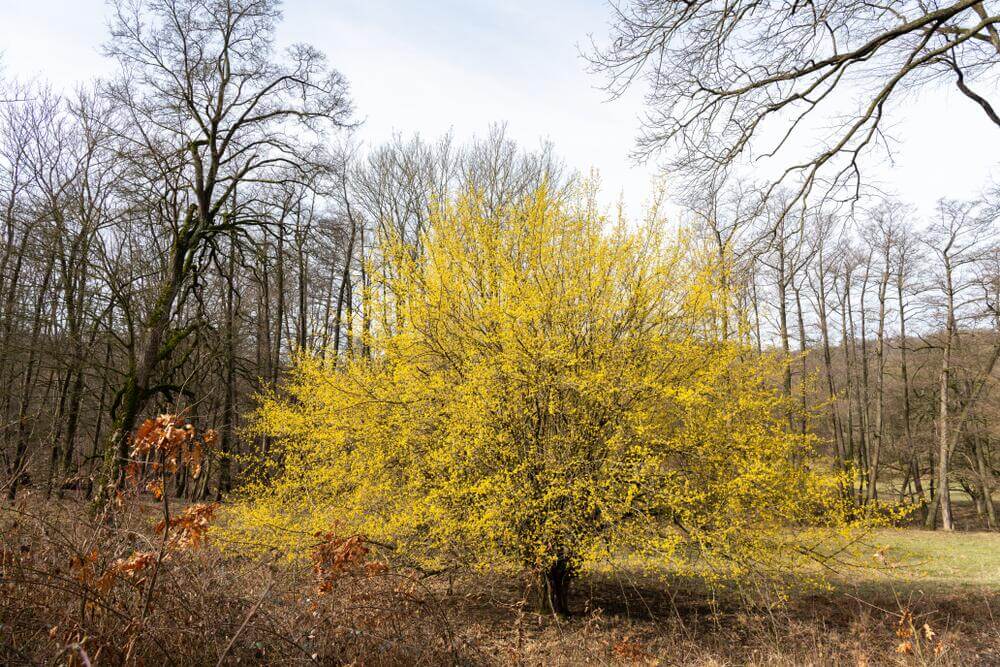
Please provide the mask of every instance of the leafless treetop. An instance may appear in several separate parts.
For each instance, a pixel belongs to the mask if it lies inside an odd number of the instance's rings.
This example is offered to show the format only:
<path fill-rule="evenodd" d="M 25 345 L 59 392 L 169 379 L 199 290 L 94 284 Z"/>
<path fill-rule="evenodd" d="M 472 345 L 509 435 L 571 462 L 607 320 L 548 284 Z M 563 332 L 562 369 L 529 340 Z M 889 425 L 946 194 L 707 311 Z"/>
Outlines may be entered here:
<path fill-rule="evenodd" d="M 883 126 L 888 103 L 906 90 L 936 81 L 951 81 L 1000 128 L 1000 116 L 982 91 L 989 91 L 1000 57 L 1000 7 L 997 2 L 977 0 L 633 0 L 615 3 L 611 34 L 606 46 L 595 46 L 589 56 L 595 70 L 604 74 L 608 91 L 616 97 L 638 82 L 646 83 L 647 112 L 635 152 L 642 159 L 670 148 L 670 165 L 696 177 L 716 176 L 738 161 L 773 155 L 794 138 L 800 141 L 821 122 L 834 127 L 820 147 L 806 157 L 789 160 L 780 179 L 797 181 L 804 196 L 819 183 L 856 192 L 861 182 L 860 157 L 884 139 Z M 844 94 L 855 97 L 857 105 L 844 111 Z"/>

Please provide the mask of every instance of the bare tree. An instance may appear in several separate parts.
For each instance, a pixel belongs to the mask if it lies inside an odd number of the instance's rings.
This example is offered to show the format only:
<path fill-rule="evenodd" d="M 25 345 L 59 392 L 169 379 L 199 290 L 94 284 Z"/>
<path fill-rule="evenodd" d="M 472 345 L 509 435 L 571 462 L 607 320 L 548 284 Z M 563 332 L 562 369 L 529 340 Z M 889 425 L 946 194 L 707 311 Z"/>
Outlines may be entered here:
<path fill-rule="evenodd" d="M 949 79 L 1000 127 L 1000 119 L 990 101 L 974 89 L 981 80 L 987 90 L 1000 58 L 1000 6 L 989 0 L 898 0 L 890 2 L 859 0 L 825 0 L 821 2 L 796 2 L 789 0 L 688 0 L 625 0 L 613 3 L 612 31 L 604 47 L 595 44 L 587 55 L 595 71 L 605 76 L 608 91 L 615 97 L 636 84 L 643 85 L 648 109 L 635 152 L 640 159 L 671 149 L 670 166 L 705 182 L 732 168 L 740 159 L 772 157 L 795 139 L 814 139 L 819 122 L 836 115 L 838 129 L 813 154 L 788 156 L 777 182 L 794 181 L 801 198 L 823 180 L 825 188 L 846 187 L 851 196 L 857 195 L 862 179 L 861 165 L 864 154 L 885 140 L 881 131 L 890 103 L 906 90 Z"/>
<path fill-rule="evenodd" d="M 107 87 L 106 94 L 125 116 L 136 168 L 156 175 L 158 191 L 167 193 L 163 199 L 146 202 L 162 217 L 163 229 L 170 239 L 167 262 L 145 324 L 140 351 L 119 390 L 109 460 L 110 482 L 120 484 L 122 466 L 128 455 L 128 437 L 147 399 L 157 391 L 153 372 L 168 360 L 191 329 L 169 331 L 178 299 L 196 273 L 201 255 L 212 249 L 219 236 L 241 228 L 240 219 L 220 215 L 239 183 L 268 183 L 290 171 L 294 180 L 306 181 L 316 162 L 311 159 L 308 133 L 346 124 L 350 108 L 345 81 L 337 72 L 326 68 L 324 57 L 312 47 L 298 45 L 289 50 L 286 63 L 275 60 L 272 39 L 279 12 L 275 0 L 116 0 L 107 52 L 121 64 L 122 75 Z"/>
<path fill-rule="evenodd" d="M 941 356 L 938 393 L 938 458 L 936 479 L 937 485 L 927 520 L 927 527 L 934 527 L 936 511 L 940 510 L 942 529 L 954 530 L 950 490 L 951 478 L 950 462 L 971 410 L 977 401 L 1000 357 L 1000 335 L 996 335 L 993 350 L 982 370 L 977 370 L 973 389 L 971 385 L 963 405 L 957 410 L 953 410 L 954 354 L 959 335 L 959 322 L 966 317 L 978 315 L 974 306 L 969 314 L 970 303 L 964 302 L 965 296 L 974 285 L 972 268 L 984 257 L 984 240 L 995 238 L 991 231 L 995 223 L 992 217 L 984 212 L 981 204 L 942 201 L 939 206 L 939 214 L 930 231 L 928 244 L 939 260 L 938 288 L 941 298 L 940 306 L 945 324 L 941 337 Z"/>

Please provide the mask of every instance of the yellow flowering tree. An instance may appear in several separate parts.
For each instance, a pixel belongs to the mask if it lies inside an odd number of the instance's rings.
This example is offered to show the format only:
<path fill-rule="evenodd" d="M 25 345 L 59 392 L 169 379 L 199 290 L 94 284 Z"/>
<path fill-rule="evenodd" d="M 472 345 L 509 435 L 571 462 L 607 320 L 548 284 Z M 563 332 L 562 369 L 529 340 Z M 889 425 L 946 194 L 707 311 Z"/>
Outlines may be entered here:
<path fill-rule="evenodd" d="M 261 543 L 285 549 L 303 548 L 307 537 L 336 523 L 393 545 L 401 553 L 426 564 L 456 562 L 474 566 L 527 568 L 538 574 L 543 603 L 554 612 L 566 612 L 570 581 L 585 562 L 629 554 L 681 562 L 708 557 L 735 569 L 781 566 L 793 559 L 819 555 L 801 539 L 806 527 L 841 527 L 848 519 L 835 479 L 809 469 L 811 438 L 785 430 L 786 401 L 774 389 L 775 360 L 755 355 L 739 337 L 717 337 L 716 268 L 695 245 L 665 231 L 655 215 L 638 227 L 602 217 L 588 203 L 554 197 L 544 189 L 498 216 L 488 217 L 474 192 L 439 208 L 418 251 L 386 241 L 384 255 L 394 268 L 391 276 L 371 290 L 370 356 L 334 361 L 317 356 L 302 358 L 282 393 L 264 397 L 254 428 L 272 438 L 281 455 L 231 512 L 230 530 Z"/>

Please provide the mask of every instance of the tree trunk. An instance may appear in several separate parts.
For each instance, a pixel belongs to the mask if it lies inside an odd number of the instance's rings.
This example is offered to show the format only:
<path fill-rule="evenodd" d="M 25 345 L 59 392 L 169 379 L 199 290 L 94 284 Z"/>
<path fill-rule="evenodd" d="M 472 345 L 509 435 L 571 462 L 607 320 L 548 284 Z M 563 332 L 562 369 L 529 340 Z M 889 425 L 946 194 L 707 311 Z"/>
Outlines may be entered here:
<path fill-rule="evenodd" d="M 221 500 L 222 496 L 231 490 L 231 460 L 230 453 L 234 437 L 235 407 L 235 296 L 234 276 L 236 264 L 235 260 L 236 252 L 234 235 L 230 234 L 230 243 L 226 280 L 225 315 L 225 344 L 223 361 L 225 381 L 222 433 L 220 438 L 219 479 L 216 500 Z"/>
<path fill-rule="evenodd" d="M 902 383 L 903 415 L 904 436 L 906 441 L 906 447 L 909 454 L 911 470 L 915 493 L 920 499 L 922 520 L 926 521 L 927 505 L 924 496 L 919 461 L 913 440 L 911 394 L 909 369 L 908 364 L 908 345 L 906 325 L 906 306 L 904 296 L 905 258 L 901 252 L 897 268 L 896 283 L 899 318 L 900 358 L 900 371 Z"/>
<path fill-rule="evenodd" d="M 567 559 L 560 557 L 540 574 L 538 607 L 540 612 L 549 613 L 560 616 L 566 616 L 570 615 L 569 602 L 569 591 L 574 572 L 572 567 Z"/>
<path fill-rule="evenodd" d="M 305 234 L 299 232 L 299 222 L 297 218 L 296 228 L 297 236 L 296 245 L 298 280 L 298 318 L 296 334 L 296 347 L 300 352 L 306 349 L 308 344 L 308 304 L 307 298 L 308 286 L 308 272 L 305 247 Z M 301 217 L 301 204 L 297 213 Z"/>
<path fill-rule="evenodd" d="M 756 270 L 751 268 L 752 273 L 751 278 L 751 301 L 754 320 L 753 327 L 755 338 L 756 350 L 758 354 L 762 354 L 763 350 L 762 344 L 761 325 L 761 321 L 759 309 L 760 302 L 758 296 L 758 290 Z"/>
<path fill-rule="evenodd" d="M 954 529 L 951 510 L 949 478 L 949 463 L 950 459 L 949 442 L 949 401 L 948 397 L 949 387 L 951 344 L 951 331 L 946 334 L 946 342 L 942 357 L 942 364 L 939 377 L 939 437 L 937 483 L 937 496 L 936 500 L 941 514 L 942 528 L 948 532 Z"/>
<path fill-rule="evenodd" d="M 993 530 L 997 528 L 997 519 L 995 506 L 993 502 L 992 495 L 993 488 L 992 481 L 992 472 L 986 458 L 982 441 L 979 437 L 973 436 L 971 440 L 974 452 L 981 489 L 982 499 L 986 516 L 986 526 L 988 530 Z"/>
<path fill-rule="evenodd" d="M 18 412 L 18 433 L 12 466 L 13 478 L 8 489 L 8 500 L 15 500 L 19 484 L 24 473 L 29 434 L 28 425 L 28 411 L 36 378 L 35 371 L 38 343 L 42 325 L 42 313 L 49 283 L 54 267 L 54 261 L 47 265 L 43 279 L 34 308 L 32 330 L 30 337 L 28 359 L 22 385 L 21 397 Z"/>
<path fill-rule="evenodd" d="M 113 425 L 110 445 L 106 453 L 105 478 L 102 482 L 98 503 L 107 502 L 114 490 L 123 487 L 125 480 L 125 471 L 129 458 L 129 448 L 132 434 L 149 395 L 150 384 L 156 368 L 164 358 L 168 357 L 180 340 L 166 340 L 174 304 L 189 271 L 188 232 L 195 220 L 196 207 L 191 206 L 188 210 L 184 223 L 172 249 L 168 276 L 161 285 L 159 295 L 149 317 L 149 323 L 140 358 L 131 364 L 119 393 L 118 410 Z"/>
<path fill-rule="evenodd" d="M 828 400 L 830 405 L 830 413 L 831 427 L 838 456 L 837 465 L 843 470 L 849 463 L 846 445 L 841 428 L 839 410 L 839 401 L 833 368 L 827 304 L 826 268 L 821 248 L 818 260 L 818 289 L 816 289 L 819 322 L 823 355 L 824 371 L 826 379 Z"/>
<path fill-rule="evenodd" d="M 874 440 L 870 413 L 871 391 L 869 365 L 867 305 L 867 295 L 870 277 L 871 265 L 871 257 L 869 254 L 865 266 L 865 274 L 861 286 L 859 301 L 861 351 L 860 368 L 861 374 L 859 408 L 863 438 L 863 443 L 864 499 L 872 498 L 873 490 L 871 486 L 872 472 L 872 457 L 877 444 Z"/>
<path fill-rule="evenodd" d="M 884 422 L 885 402 L 885 332 L 887 289 L 889 278 L 889 255 L 887 250 L 883 257 L 884 264 L 878 287 L 878 316 L 876 334 L 876 368 L 875 387 L 876 395 L 875 416 L 870 461 L 868 488 L 868 501 L 878 500 L 878 478 L 881 453 L 886 430 Z"/>
<path fill-rule="evenodd" d="M 281 365 L 282 329 L 284 321 L 285 309 L 284 225 L 284 214 L 279 224 L 279 229 L 276 260 L 276 296 L 277 302 L 275 312 L 272 359 L 273 359 L 271 382 L 272 387 L 277 385 Z"/>
<path fill-rule="evenodd" d="M 952 268 L 949 256 L 945 255 L 944 260 L 946 299 L 947 305 L 945 335 L 939 379 L 939 419 L 938 428 L 939 434 L 936 505 L 940 510 L 943 530 L 950 531 L 954 529 L 950 496 L 949 477 L 950 450 L 949 395 L 952 347 L 956 325 L 955 320 L 954 288 Z M 933 519 L 928 518 L 929 527 L 933 529 Z"/>
<path fill-rule="evenodd" d="M 799 395 L 802 413 L 800 417 L 800 433 L 806 434 L 808 426 L 808 419 L 807 375 L 808 371 L 807 360 L 807 345 L 803 310 L 801 300 L 801 287 L 797 286 L 793 288 L 795 298 L 799 344 L 800 364 Z"/>
<path fill-rule="evenodd" d="M 72 371 L 68 371 L 61 384 L 58 406 L 53 425 L 53 432 L 51 436 L 51 452 L 46 481 L 46 498 L 51 497 L 52 485 L 61 456 L 61 436 L 60 431 L 66 409 L 72 377 Z"/>
<path fill-rule="evenodd" d="M 76 441 L 84 389 L 84 373 L 81 367 L 76 373 L 70 395 L 67 422 L 62 452 L 63 458 L 61 467 L 64 475 L 68 475 L 73 465 L 73 460 L 76 447 Z"/>

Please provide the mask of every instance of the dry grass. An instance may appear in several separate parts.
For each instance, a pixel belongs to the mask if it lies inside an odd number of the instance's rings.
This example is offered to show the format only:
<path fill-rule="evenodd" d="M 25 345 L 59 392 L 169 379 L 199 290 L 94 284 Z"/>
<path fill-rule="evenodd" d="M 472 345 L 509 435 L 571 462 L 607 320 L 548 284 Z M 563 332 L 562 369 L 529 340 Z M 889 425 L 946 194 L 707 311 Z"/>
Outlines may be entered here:
<path fill-rule="evenodd" d="M 838 582 L 829 590 L 800 590 L 781 600 L 762 589 L 742 593 L 731 586 L 709 590 L 700 582 L 676 578 L 592 577 L 582 581 L 575 600 L 580 614 L 564 622 L 526 612 L 515 601 L 519 592 L 497 583 L 486 593 L 482 579 L 471 580 L 458 588 L 480 590 L 455 603 L 461 607 L 456 616 L 477 621 L 461 625 L 460 638 L 494 656 L 509 657 L 509 664 L 498 658 L 492 664 L 561 665 L 596 664 L 729 665 L 1000 665 L 1000 615 L 1000 591 L 976 590 L 924 593 L 920 589 L 864 582 Z M 925 622 L 934 635 L 929 641 L 923 628 Z"/>
<path fill-rule="evenodd" d="M 761 665 L 1000 665 L 1000 582 L 994 577 L 1000 562 L 1000 536 L 988 534 L 927 535 L 917 531 L 889 531 L 878 537 L 891 547 L 879 553 L 895 567 L 834 581 L 831 589 L 777 589 L 766 584 L 708 587 L 700 582 L 666 574 L 655 576 L 618 569 L 614 574 L 587 574 L 577 583 L 573 600 L 575 615 L 567 620 L 537 615 L 526 605 L 527 583 L 509 577 L 452 573 L 426 577 L 394 565 L 349 539 L 322 538 L 316 562 L 295 565 L 274 558 L 259 560 L 224 554 L 213 547 L 172 546 L 151 529 L 158 519 L 156 506 L 137 504 L 117 517 L 114 527 L 86 518 L 85 505 L 33 501 L 30 496 L 13 506 L 0 506 L 0 664 L 15 664 L 398 664 L 571 665 L 584 664 Z M 137 552 L 158 555 L 131 571 L 123 565 Z"/>
<path fill-rule="evenodd" d="M 0 664 L 177 664 L 341 664 L 355 662 L 391 665 L 454 663 L 461 661 L 436 595 L 414 576 L 374 566 L 361 551 L 352 551 L 341 562 L 326 561 L 295 565 L 226 555 L 209 545 L 196 548 L 187 540 L 165 539 L 150 528 L 158 521 L 157 506 L 139 505 L 116 515 L 113 528 L 107 521 L 86 519 L 86 506 L 72 503 L 34 503 L 28 497 L 17 505 L 0 507 Z"/>

